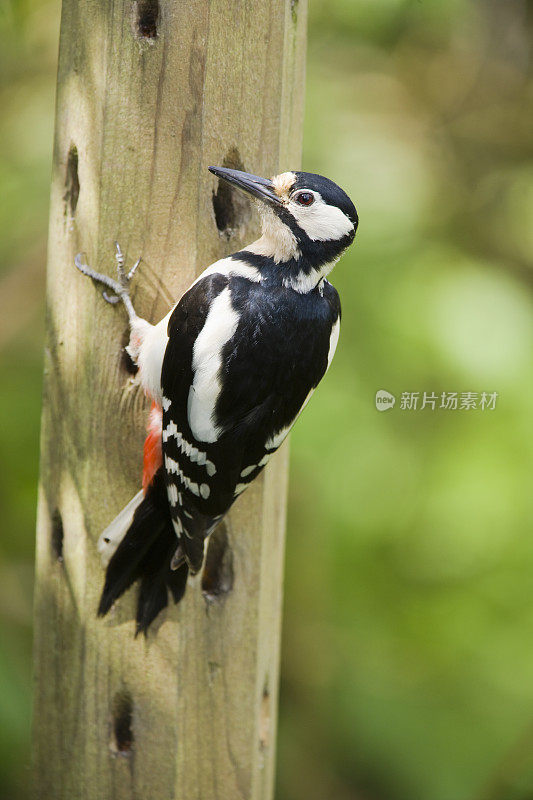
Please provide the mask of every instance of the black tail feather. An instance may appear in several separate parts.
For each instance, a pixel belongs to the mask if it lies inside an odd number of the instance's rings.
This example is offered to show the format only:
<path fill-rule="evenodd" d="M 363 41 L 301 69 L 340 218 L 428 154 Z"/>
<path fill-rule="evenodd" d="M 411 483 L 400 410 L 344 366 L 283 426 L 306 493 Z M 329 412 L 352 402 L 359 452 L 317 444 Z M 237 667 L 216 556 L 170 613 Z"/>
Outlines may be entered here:
<path fill-rule="evenodd" d="M 178 570 L 170 570 L 166 577 L 166 582 L 169 589 L 176 604 L 181 600 L 185 593 L 187 583 L 187 579 L 189 572 L 189 567 L 184 563 Z"/>
<path fill-rule="evenodd" d="M 157 616 L 168 604 L 168 595 L 167 588 L 163 580 L 151 580 L 147 576 L 143 576 L 139 593 L 136 617 L 136 628 L 135 637 L 141 633 L 147 634 L 148 628 L 151 623 Z"/>
<path fill-rule="evenodd" d="M 175 572 L 170 569 L 170 564 L 176 545 L 176 537 L 172 527 L 167 526 L 150 548 L 143 561 L 143 569 L 138 600 L 136 620 L 137 624 L 136 635 L 143 631 L 146 635 L 149 626 L 161 610 L 167 606 L 169 588 L 176 603 L 181 599 L 185 591 L 188 572 L 186 564 L 181 569 Z"/>
<path fill-rule="evenodd" d="M 136 616 L 137 626 L 136 635 L 141 632 L 146 633 L 149 626 L 161 610 L 167 606 L 169 588 L 175 602 L 179 601 L 185 592 L 188 569 L 186 565 L 174 572 L 170 570 L 170 563 L 177 542 L 169 511 L 163 472 L 162 468 L 156 474 L 143 500 L 136 510 L 131 525 L 110 561 L 106 573 L 106 578 L 98 609 L 98 616 L 105 616 L 115 601 L 137 580 L 141 580 Z"/>

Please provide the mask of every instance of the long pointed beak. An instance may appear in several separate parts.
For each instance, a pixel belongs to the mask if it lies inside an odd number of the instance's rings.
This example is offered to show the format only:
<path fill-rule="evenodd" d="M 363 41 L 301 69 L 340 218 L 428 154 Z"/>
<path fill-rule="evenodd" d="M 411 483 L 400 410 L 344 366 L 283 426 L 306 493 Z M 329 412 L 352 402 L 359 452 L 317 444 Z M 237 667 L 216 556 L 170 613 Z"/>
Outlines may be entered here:
<path fill-rule="evenodd" d="M 208 168 L 211 173 L 250 194 L 262 201 L 275 206 L 280 206 L 284 204 L 274 191 L 274 186 L 271 180 L 240 171 L 227 168 L 210 166 Z"/>

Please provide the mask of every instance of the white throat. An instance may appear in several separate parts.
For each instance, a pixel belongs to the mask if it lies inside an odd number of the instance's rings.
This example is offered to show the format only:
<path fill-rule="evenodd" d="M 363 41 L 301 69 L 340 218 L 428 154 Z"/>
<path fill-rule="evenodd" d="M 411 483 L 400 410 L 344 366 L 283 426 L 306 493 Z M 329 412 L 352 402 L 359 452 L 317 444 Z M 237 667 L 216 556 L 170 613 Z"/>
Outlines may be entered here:
<path fill-rule="evenodd" d="M 301 255 L 296 238 L 289 228 L 268 208 L 261 204 L 259 206 L 262 225 L 262 236 L 246 248 L 250 252 L 271 258 L 277 263 L 281 263 L 286 262 L 293 258 L 298 259 Z"/>

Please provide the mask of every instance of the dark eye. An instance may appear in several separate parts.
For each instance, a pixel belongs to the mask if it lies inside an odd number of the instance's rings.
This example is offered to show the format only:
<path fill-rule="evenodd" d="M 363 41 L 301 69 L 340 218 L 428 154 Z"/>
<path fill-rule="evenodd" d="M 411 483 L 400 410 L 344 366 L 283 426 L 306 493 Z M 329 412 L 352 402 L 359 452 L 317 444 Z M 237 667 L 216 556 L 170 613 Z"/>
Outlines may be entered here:
<path fill-rule="evenodd" d="M 297 194 L 295 200 L 300 204 L 304 206 L 310 206 L 314 201 L 314 195 L 310 192 L 301 192 Z"/>

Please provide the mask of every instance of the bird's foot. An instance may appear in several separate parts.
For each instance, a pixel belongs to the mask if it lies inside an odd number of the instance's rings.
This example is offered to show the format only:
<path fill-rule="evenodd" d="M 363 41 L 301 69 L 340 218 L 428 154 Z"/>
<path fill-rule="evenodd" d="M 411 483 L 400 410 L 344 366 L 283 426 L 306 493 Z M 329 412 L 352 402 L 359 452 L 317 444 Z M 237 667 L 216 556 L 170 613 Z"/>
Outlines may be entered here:
<path fill-rule="evenodd" d="M 102 294 L 105 300 L 111 304 L 115 304 L 121 300 L 125 305 L 131 324 L 136 321 L 137 315 L 133 307 L 130 297 L 130 283 L 141 261 L 141 257 L 137 260 L 129 271 L 127 272 L 124 265 L 124 257 L 118 242 L 115 242 L 116 251 L 115 255 L 117 266 L 117 281 L 102 273 L 98 272 L 82 262 L 82 253 L 76 255 L 74 262 L 77 269 L 83 274 L 87 276 L 111 290 L 111 294 L 104 290 Z"/>

